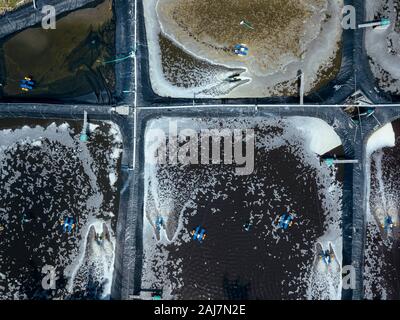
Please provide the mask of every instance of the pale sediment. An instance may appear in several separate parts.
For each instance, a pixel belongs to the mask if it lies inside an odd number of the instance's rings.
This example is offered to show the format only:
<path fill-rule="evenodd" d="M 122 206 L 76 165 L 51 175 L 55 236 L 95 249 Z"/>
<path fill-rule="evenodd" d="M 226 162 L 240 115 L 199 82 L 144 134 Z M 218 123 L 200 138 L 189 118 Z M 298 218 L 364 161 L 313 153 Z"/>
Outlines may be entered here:
<path fill-rule="evenodd" d="M 173 41 L 166 37 L 160 34 L 159 43 L 161 51 L 161 59 L 163 75 L 168 82 L 173 83 L 177 88 L 189 90 L 195 89 L 194 94 L 219 94 L 228 93 L 235 87 L 249 80 L 238 80 L 239 75 L 247 70 L 236 68 L 230 68 L 220 65 L 215 65 L 203 60 L 194 57 L 175 45 Z"/>
<path fill-rule="evenodd" d="M 322 0 L 300 2 L 296 0 L 282 1 L 257 0 L 247 1 L 221 1 L 167 0 L 158 2 L 156 9 L 163 31 L 179 43 L 184 44 L 186 48 L 210 60 L 226 64 L 240 64 L 245 63 L 251 73 L 261 76 L 271 74 L 284 67 L 290 62 L 298 60 L 311 40 L 318 36 L 324 15 L 320 13 L 326 10 L 327 2 Z M 231 48 L 240 43 L 247 44 L 250 50 L 246 61 L 234 54 Z M 240 21 L 244 19 L 252 23 L 253 30 L 240 25 Z M 315 7 L 309 7 L 313 2 Z"/>
<path fill-rule="evenodd" d="M 400 24 L 399 20 L 400 14 L 400 0 L 383 0 L 379 1 L 367 0 L 367 21 L 376 20 L 383 18 L 389 18 L 392 24 L 386 29 L 367 29 L 365 39 L 367 52 L 370 58 L 370 64 L 372 72 L 376 79 L 380 88 L 386 92 L 398 95 L 400 94 Z"/>
<path fill-rule="evenodd" d="M 32 2 L 32 0 L 11 1 L 6 0 L 0 0 L 0 14 L 2 14 L 5 12 L 14 10 L 19 7 L 30 2 Z"/>
<path fill-rule="evenodd" d="M 170 39 L 180 48 L 188 53 L 209 63 L 234 68 L 243 68 L 247 71 L 241 75 L 242 79 L 251 79 L 246 84 L 240 85 L 224 96 L 235 97 L 257 97 L 292 94 L 296 92 L 296 79 L 300 69 L 306 74 L 306 92 L 310 91 L 320 82 L 324 72 L 332 67 L 340 46 L 341 29 L 339 16 L 343 4 L 341 0 L 327 1 L 323 0 L 291 1 L 264 1 L 260 0 L 246 1 L 191 1 L 169 0 L 163 1 L 151 0 L 144 4 L 145 8 L 147 35 L 150 44 L 151 76 L 154 91 L 161 95 L 171 95 L 171 87 L 176 86 L 165 78 L 160 60 L 160 45 L 157 37 L 161 32 Z M 233 52 L 234 44 L 245 43 L 249 48 L 248 57 L 238 57 Z M 173 90 L 173 96 L 187 96 L 187 90 Z M 243 20 L 248 21 L 253 29 L 239 24 Z M 330 79 L 337 74 L 329 74 Z"/>

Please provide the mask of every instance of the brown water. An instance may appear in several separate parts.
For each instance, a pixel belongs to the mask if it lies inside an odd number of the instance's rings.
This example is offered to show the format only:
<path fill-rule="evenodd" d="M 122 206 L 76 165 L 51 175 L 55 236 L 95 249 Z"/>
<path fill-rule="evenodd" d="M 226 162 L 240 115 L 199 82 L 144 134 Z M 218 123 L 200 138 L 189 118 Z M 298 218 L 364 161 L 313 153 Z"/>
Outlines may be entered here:
<path fill-rule="evenodd" d="M 230 72 L 232 73 L 242 73 L 245 69 L 238 69 L 229 68 L 212 64 L 207 61 L 198 59 L 195 57 L 187 53 L 179 47 L 175 45 L 173 41 L 161 34 L 159 35 L 159 41 L 161 53 L 163 72 L 167 80 L 179 87 L 189 88 L 208 84 L 211 80 L 218 81 L 217 78 L 218 74 Z"/>
<path fill-rule="evenodd" d="M 163 72 L 165 79 L 179 88 L 192 89 L 195 94 L 200 93 L 219 94 L 228 93 L 236 87 L 248 81 L 240 78 L 240 74 L 246 70 L 242 68 L 229 68 L 224 66 L 213 64 L 205 60 L 199 59 L 191 55 L 175 44 L 173 41 L 161 34 L 159 36 L 159 43 L 161 51 L 161 56 Z M 228 80 L 230 76 L 237 76 L 239 80 L 229 82 Z M 199 87 L 209 87 L 200 91 Z"/>
<path fill-rule="evenodd" d="M 213 88 L 214 92 L 208 90 L 202 91 L 206 93 L 223 93 L 221 89 L 221 79 L 225 78 L 220 74 L 236 74 L 240 75 L 244 69 L 233 69 L 213 64 L 205 60 L 201 60 L 193 56 L 177 45 L 167 37 L 160 33 L 159 38 L 159 44 L 161 52 L 161 59 L 163 74 L 166 80 L 176 87 L 183 88 L 193 88 L 195 92 L 196 87 L 203 86 L 211 83 L 215 84 Z M 318 80 L 311 92 L 317 91 L 334 79 L 339 72 L 341 67 L 342 53 L 339 49 L 332 64 L 328 69 L 320 68 L 319 73 Z M 275 92 L 274 96 L 299 96 L 299 81 L 295 79 L 289 81 L 285 81 L 277 84 L 271 89 Z M 236 82 L 231 85 L 226 92 L 227 93 L 244 82 Z"/>
<path fill-rule="evenodd" d="M 229 60 L 240 62 L 242 58 L 236 56 L 232 51 L 234 45 L 240 43 L 246 43 L 251 49 L 248 57 L 250 70 L 258 68 L 263 72 L 271 70 L 279 64 L 283 56 L 300 58 L 302 51 L 301 42 L 309 41 L 310 33 L 319 33 L 317 25 L 314 29 L 307 29 L 308 24 L 312 24 L 313 15 L 326 4 L 325 0 L 310 1 L 284 0 L 253 0 L 249 1 L 231 0 L 214 1 L 210 0 L 168 0 L 159 2 L 157 10 L 163 25 L 168 25 L 168 30 L 181 40 L 183 35 L 188 36 L 198 43 L 199 47 L 213 51 Z M 238 23 L 243 20 L 250 22 L 254 29 L 250 30 Z"/>
<path fill-rule="evenodd" d="M 262 75 L 268 72 L 275 72 L 279 66 L 285 65 L 291 61 L 301 61 L 304 47 L 312 37 L 318 34 L 320 27 L 316 8 L 323 8 L 326 2 L 322 1 L 301 2 L 260 0 L 248 1 L 211 1 L 205 0 L 193 1 L 167 0 L 158 2 L 157 12 L 164 31 L 174 39 L 191 51 L 202 57 L 221 63 L 239 63 L 249 69 L 250 75 Z M 244 83 L 238 82 L 224 90 L 220 90 L 222 76 L 214 77 L 224 70 L 206 61 L 202 61 L 188 53 L 181 47 L 163 35 L 159 35 L 159 45 L 161 50 L 162 68 L 165 79 L 178 88 L 194 88 L 206 84 L 213 84 L 214 90 L 201 92 L 211 96 L 229 94 L 234 88 Z M 268 81 L 258 89 L 260 97 L 265 96 L 298 96 L 300 83 L 295 77 L 284 81 Z M 329 63 L 320 67 L 316 74 L 316 81 L 310 91 L 311 93 L 320 89 L 336 77 L 341 68 L 342 54 L 340 41 L 335 55 Z M 248 57 L 238 57 L 232 52 L 233 45 L 244 42 L 250 49 Z M 240 25 L 241 20 L 249 21 L 253 29 Z M 327 22 L 332 17 L 328 12 L 323 23 Z"/>
<path fill-rule="evenodd" d="M 36 98 L 47 98 L 70 99 L 92 93 L 99 96 L 101 91 L 112 92 L 115 85 L 114 64 L 105 65 L 101 62 L 113 59 L 115 55 L 114 52 L 115 26 L 112 7 L 112 0 L 104 0 L 94 8 L 90 7 L 78 10 L 58 19 L 55 30 L 45 30 L 38 26 L 29 28 L 6 39 L 1 45 L 1 51 L 3 58 L 0 62 L 0 70 L 4 70 L 5 74 L 0 76 L 0 81 L 3 85 L 3 97 L 20 97 L 29 99 Z M 19 81 L 28 75 L 37 83 L 35 89 L 25 94 L 19 87 Z"/>

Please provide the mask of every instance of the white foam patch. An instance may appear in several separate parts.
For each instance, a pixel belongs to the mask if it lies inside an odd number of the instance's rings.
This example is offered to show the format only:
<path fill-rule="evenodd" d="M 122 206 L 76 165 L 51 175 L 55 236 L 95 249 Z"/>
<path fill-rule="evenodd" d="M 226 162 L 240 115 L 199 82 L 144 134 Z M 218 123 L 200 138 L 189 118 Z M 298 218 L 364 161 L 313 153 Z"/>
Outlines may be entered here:
<path fill-rule="evenodd" d="M 91 123 L 88 124 L 89 132 L 94 132 L 99 126 L 99 125 Z"/>
<path fill-rule="evenodd" d="M 367 157 L 369 157 L 376 151 L 386 147 L 394 147 L 395 145 L 395 133 L 393 129 L 392 123 L 388 123 L 374 132 L 367 141 L 366 150 Z"/>
<path fill-rule="evenodd" d="M 101 298 L 103 299 L 110 298 L 111 288 L 114 268 L 115 250 L 115 238 L 111 233 L 111 226 L 103 221 L 91 217 L 82 231 L 83 239 L 79 256 L 71 267 L 71 272 L 69 280 L 68 289 L 71 293 L 78 288 L 80 284 L 75 281 L 81 277 L 85 278 L 90 277 L 90 281 L 99 285 L 103 285 Z M 94 238 L 95 234 L 99 235 L 103 235 L 103 239 L 99 241 Z"/>
<path fill-rule="evenodd" d="M 328 152 L 342 145 L 340 137 L 336 133 L 333 128 L 324 121 L 320 119 L 316 118 L 306 117 L 290 117 L 289 120 L 297 129 L 301 131 L 304 136 L 307 140 L 308 145 L 311 151 L 319 155 L 323 155 Z"/>
<path fill-rule="evenodd" d="M 117 180 L 117 176 L 115 172 L 111 172 L 110 174 L 109 172 L 109 177 L 111 187 L 112 186 L 114 186 Z"/>

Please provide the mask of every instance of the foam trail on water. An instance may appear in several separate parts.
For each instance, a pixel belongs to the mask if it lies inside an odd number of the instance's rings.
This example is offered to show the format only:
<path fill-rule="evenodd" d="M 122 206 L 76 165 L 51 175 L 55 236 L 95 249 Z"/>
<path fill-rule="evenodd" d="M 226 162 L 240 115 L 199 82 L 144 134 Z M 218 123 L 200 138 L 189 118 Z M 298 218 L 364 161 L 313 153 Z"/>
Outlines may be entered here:
<path fill-rule="evenodd" d="M 383 180 L 382 169 L 382 162 L 383 152 L 381 151 L 373 158 L 375 158 L 376 170 L 377 174 L 377 178 L 379 186 L 379 192 L 381 197 L 382 203 L 383 208 L 384 212 L 387 212 L 387 205 L 385 193 L 385 188 Z"/>

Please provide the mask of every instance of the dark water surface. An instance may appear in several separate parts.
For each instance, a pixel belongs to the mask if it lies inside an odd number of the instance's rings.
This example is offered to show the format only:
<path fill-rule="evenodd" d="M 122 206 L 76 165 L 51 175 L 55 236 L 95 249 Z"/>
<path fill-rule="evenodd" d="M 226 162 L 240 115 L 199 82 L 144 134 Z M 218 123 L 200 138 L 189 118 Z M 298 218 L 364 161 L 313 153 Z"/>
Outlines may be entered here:
<path fill-rule="evenodd" d="M 5 299 L 66 298 L 83 294 L 73 291 L 67 292 L 68 277 L 64 273 L 66 267 L 76 260 L 82 241 L 86 236 L 80 232 L 91 219 L 99 219 L 109 224 L 115 233 L 119 199 L 117 189 L 110 188 L 108 173 L 111 169 L 109 156 L 111 147 L 116 145 L 108 134 L 110 129 L 107 123 L 99 123 L 86 145 L 92 159 L 91 169 L 98 179 L 94 182 L 88 172 L 85 161 L 91 162 L 78 142 L 82 122 L 67 121 L 74 133 L 72 137 L 74 144 L 60 143 L 59 138 L 53 140 L 48 133 L 44 133 L 40 144 L 22 141 L 32 138 L 29 134 L 21 136 L 17 143 L 5 148 L 0 144 L 1 151 L 0 158 L 0 227 L 0 273 L 4 276 L 0 277 L 0 298 Z M 33 127 L 38 126 L 46 128 L 53 123 L 59 128 L 66 121 L 54 120 L 29 120 L 1 119 L 0 130 L 9 129 L 20 129 L 25 126 Z M 56 289 L 47 291 L 42 287 L 42 280 L 46 274 L 42 273 L 43 266 L 53 266 L 57 276 Z M 67 216 L 75 218 L 77 229 L 71 235 L 63 232 L 60 221 Z M 87 291 L 94 286 L 101 292 L 102 283 L 86 282 L 87 278 L 80 285 L 87 285 Z M 72 133 L 67 131 L 62 136 L 67 141 Z M 98 206 L 90 202 L 94 200 L 98 201 Z M 114 164 L 118 170 L 120 162 Z M 7 133 L 11 138 L 14 133 Z M 27 221 L 23 221 L 24 213 Z M 90 272 L 86 276 L 91 277 Z"/>
<path fill-rule="evenodd" d="M 395 227 L 392 236 L 388 237 L 381 224 L 383 222 L 374 215 L 371 221 L 367 224 L 366 244 L 367 254 L 364 263 L 365 268 L 364 281 L 366 298 L 371 299 L 377 299 L 400 300 L 400 226 Z M 400 178 L 400 119 L 391 123 L 395 132 L 396 142 L 395 147 L 382 149 L 382 159 L 380 164 L 373 157 L 371 161 L 371 191 L 370 200 L 371 214 L 376 213 L 378 209 L 383 212 L 397 215 L 397 222 L 399 218 L 400 198 L 399 184 Z M 382 172 L 382 180 L 384 188 L 384 195 L 382 195 L 379 183 L 377 171 L 379 165 L 381 166 Z"/>
<path fill-rule="evenodd" d="M 168 244 L 158 244 L 155 252 L 168 252 L 169 266 L 165 275 L 175 284 L 176 266 L 180 269 L 178 273 L 184 285 L 177 285 L 172 294 L 182 299 L 302 299 L 308 295 L 310 272 L 314 265 L 316 254 L 315 246 L 316 240 L 324 234 L 328 220 L 323 204 L 324 198 L 329 196 L 320 193 L 321 187 L 318 177 L 318 167 L 309 164 L 301 156 L 302 146 L 288 143 L 268 151 L 263 148 L 256 148 L 255 169 L 253 174 L 246 176 L 239 176 L 232 173 L 232 167 L 224 166 L 214 172 L 209 171 L 199 166 L 182 167 L 178 169 L 166 166 L 158 171 L 157 178 L 160 184 L 165 185 L 170 181 L 171 195 L 179 198 L 179 203 L 174 205 L 177 212 L 183 207 L 183 220 L 188 222 L 178 234 L 178 239 L 200 225 L 207 230 L 206 238 L 201 244 L 196 241 L 183 241 L 177 246 L 175 242 Z M 293 227 L 286 230 L 276 228 L 277 219 L 285 212 L 292 212 L 295 216 Z M 267 136 L 279 135 L 280 128 L 256 128 L 256 136 L 262 139 Z M 160 287 L 164 286 L 165 270 L 156 263 L 154 267 L 154 274 Z M 192 179 L 198 180 L 198 185 L 205 186 L 194 192 L 192 197 L 184 199 L 186 195 L 192 191 Z M 336 172 L 336 181 L 343 181 L 342 170 Z M 244 230 L 244 224 L 249 221 L 253 224 L 249 231 Z M 205 182 L 209 179 L 215 179 L 215 183 L 210 188 Z M 338 148 L 338 153 L 343 152 L 342 148 Z"/>
<path fill-rule="evenodd" d="M 0 99 L 11 100 L 59 100 L 63 101 L 72 100 L 107 103 L 111 101 L 115 84 L 114 63 L 104 64 L 104 62 L 109 61 L 115 58 L 115 25 L 112 0 L 97 1 L 96 7 L 86 7 L 58 18 L 55 31 L 42 29 L 41 25 L 26 29 L 5 39 L 0 42 L 0 84 Z M 29 75 L 36 83 L 36 87 L 31 92 L 23 92 L 19 87 L 19 81 Z"/>

